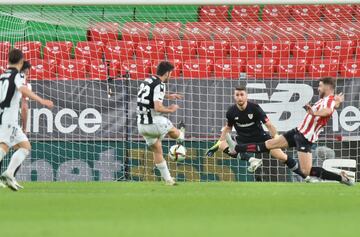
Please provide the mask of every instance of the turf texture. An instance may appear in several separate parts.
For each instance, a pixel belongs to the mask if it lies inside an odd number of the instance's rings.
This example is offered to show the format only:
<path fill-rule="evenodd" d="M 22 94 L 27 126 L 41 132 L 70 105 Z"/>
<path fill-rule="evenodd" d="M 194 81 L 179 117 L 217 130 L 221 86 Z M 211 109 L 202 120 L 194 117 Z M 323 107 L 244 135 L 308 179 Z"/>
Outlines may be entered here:
<path fill-rule="evenodd" d="M 305 184 L 301 183 L 225 183 L 221 182 L 205 183 L 182 183 L 175 187 L 169 187 L 157 182 L 123 182 L 63 183 L 59 182 L 49 183 L 32 182 L 34 183 L 24 183 L 25 189 L 15 193 L 7 189 L 0 189 L 0 235 L 6 237 L 30 236 L 39 237 L 46 236 L 77 237 L 140 236 L 144 237 L 163 236 L 171 237 L 214 236 L 218 237 L 229 236 L 285 237 L 334 236 L 358 236 L 360 220 L 360 185 L 349 187 L 334 183 Z"/>

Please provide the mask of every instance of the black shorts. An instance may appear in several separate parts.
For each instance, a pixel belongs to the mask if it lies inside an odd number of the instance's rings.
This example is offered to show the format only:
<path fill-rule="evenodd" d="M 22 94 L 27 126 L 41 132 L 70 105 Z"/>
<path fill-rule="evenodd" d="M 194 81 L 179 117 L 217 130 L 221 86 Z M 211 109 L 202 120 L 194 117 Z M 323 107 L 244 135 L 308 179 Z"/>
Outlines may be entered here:
<path fill-rule="evenodd" d="M 300 152 L 311 153 L 311 148 L 313 144 L 306 139 L 303 134 L 298 131 L 297 128 L 295 128 L 293 129 L 288 131 L 284 134 L 283 135 L 287 141 L 290 148 L 292 147 L 296 147 L 296 150 Z"/>
<path fill-rule="evenodd" d="M 259 143 L 264 142 L 272 138 L 271 137 L 268 133 L 267 133 L 265 131 L 263 135 L 261 135 L 248 138 L 240 137 L 241 136 L 236 136 L 236 142 L 239 144 L 256 143 Z"/>

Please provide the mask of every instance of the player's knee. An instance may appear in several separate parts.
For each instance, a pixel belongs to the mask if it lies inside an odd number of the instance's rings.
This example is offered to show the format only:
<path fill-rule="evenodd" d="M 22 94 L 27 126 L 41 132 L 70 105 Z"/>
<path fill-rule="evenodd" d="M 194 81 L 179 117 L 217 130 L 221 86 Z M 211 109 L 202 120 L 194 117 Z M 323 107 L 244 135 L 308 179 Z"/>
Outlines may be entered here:
<path fill-rule="evenodd" d="M 302 168 L 301 167 L 301 171 L 305 176 L 309 176 L 310 174 L 310 169 Z"/>

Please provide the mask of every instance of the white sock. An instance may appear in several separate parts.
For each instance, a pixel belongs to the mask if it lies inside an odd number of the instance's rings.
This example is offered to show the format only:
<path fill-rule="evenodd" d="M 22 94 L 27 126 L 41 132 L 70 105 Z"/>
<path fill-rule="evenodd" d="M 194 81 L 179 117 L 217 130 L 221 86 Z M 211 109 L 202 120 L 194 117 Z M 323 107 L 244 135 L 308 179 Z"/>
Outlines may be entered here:
<path fill-rule="evenodd" d="M 226 142 L 228 143 L 229 147 L 230 150 L 234 150 L 234 149 L 236 145 L 235 141 L 232 140 L 234 139 L 232 139 L 230 134 L 228 132 L 226 135 Z"/>
<path fill-rule="evenodd" d="M 156 166 L 159 170 L 161 174 L 161 175 L 166 181 L 171 179 L 171 177 L 167 164 L 165 160 L 164 159 L 161 163 L 157 164 L 156 165 Z"/>
<path fill-rule="evenodd" d="M 177 142 L 182 143 L 184 141 L 185 137 L 185 136 L 184 132 L 180 130 L 180 134 L 178 138 L 177 139 L 176 138 Z"/>
<path fill-rule="evenodd" d="M 0 163 L 6 155 L 6 153 L 1 147 L 0 150 Z"/>
<path fill-rule="evenodd" d="M 14 173 L 15 171 L 22 163 L 29 154 L 30 153 L 29 150 L 23 148 L 19 148 L 12 156 L 10 162 L 6 171 L 5 172 L 9 175 L 14 176 Z"/>

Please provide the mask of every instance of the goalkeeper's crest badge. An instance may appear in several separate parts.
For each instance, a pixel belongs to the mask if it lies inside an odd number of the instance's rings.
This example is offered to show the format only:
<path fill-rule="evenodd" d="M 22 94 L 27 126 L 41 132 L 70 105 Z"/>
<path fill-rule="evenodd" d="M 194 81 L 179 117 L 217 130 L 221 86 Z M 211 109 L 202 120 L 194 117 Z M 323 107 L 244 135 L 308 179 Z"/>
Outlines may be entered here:
<path fill-rule="evenodd" d="M 253 119 L 253 114 L 248 114 L 249 119 Z"/>

